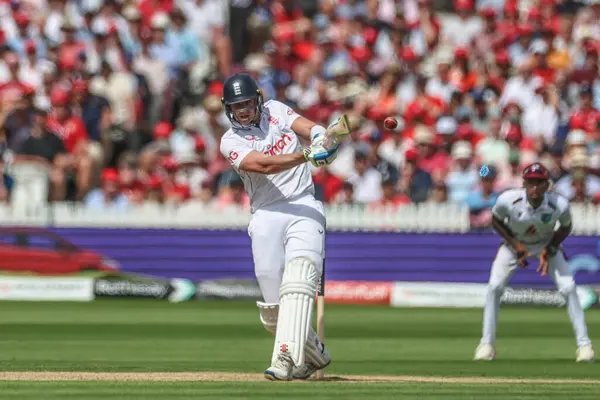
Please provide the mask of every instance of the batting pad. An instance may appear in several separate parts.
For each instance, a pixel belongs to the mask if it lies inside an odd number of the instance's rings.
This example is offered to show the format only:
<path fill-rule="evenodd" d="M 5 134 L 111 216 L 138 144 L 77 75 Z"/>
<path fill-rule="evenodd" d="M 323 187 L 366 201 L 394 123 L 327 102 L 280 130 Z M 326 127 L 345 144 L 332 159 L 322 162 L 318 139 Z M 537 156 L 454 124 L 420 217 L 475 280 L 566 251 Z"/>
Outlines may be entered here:
<path fill-rule="evenodd" d="M 304 364 L 305 360 L 304 350 L 309 332 L 312 326 L 312 315 L 314 300 L 316 296 L 318 275 L 314 263 L 306 258 L 300 257 L 289 261 L 285 268 L 280 289 L 279 315 L 277 327 L 275 346 L 272 359 L 274 363 L 280 353 L 287 353 L 292 359 L 297 367 Z"/>
<path fill-rule="evenodd" d="M 276 333 L 277 324 L 279 308 L 279 304 L 275 303 L 266 303 L 258 301 L 256 304 L 259 309 L 261 321 L 265 329 L 275 336 Z"/>

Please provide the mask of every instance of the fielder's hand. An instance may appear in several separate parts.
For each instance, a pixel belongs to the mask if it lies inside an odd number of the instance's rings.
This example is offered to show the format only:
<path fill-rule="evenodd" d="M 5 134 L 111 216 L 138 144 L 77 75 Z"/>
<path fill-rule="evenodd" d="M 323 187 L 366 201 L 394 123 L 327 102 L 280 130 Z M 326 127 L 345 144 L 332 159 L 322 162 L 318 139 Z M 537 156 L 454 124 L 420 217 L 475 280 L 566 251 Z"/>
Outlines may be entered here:
<path fill-rule="evenodd" d="M 548 249 L 546 248 L 545 248 L 541 251 L 540 256 L 540 263 L 538 268 L 535 272 L 541 272 L 541 276 L 543 276 L 547 275 L 548 271 L 549 261 L 550 257 L 550 253 Z"/>
<path fill-rule="evenodd" d="M 523 268 L 526 268 L 528 265 L 528 260 L 527 262 L 526 258 L 528 255 L 528 251 L 526 247 L 521 243 L 520 242 L 516 242 L 514 246 L 514 250 L 516 251 L 517 257 L 517 264 Z"/>
<path fill-rule="evenodd" d="M 307 161 L 316 167 L 320 167 L 331 164 L 337 157 L 338 146 L 330 150 L 326 150 L 324 147 L 311 145 L 309 148 L 304 149 L 304 155 Z"/>

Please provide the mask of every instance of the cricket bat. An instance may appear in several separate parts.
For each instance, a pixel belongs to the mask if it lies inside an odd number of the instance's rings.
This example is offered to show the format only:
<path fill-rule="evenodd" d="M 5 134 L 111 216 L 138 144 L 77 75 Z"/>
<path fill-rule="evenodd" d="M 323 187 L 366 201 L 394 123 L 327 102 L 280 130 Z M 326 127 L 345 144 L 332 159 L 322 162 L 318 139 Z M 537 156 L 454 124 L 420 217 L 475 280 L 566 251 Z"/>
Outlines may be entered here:
<path fill-rule="evenodd" d="M 352 129 L 348 116 L 344 114 L 335 121 L 329 125 L 326 131 L 325 137 L 323 145 L 326 149 L 331 149 L 338 145 L 342 141 L 344 137 L 351 133 Z"/>
<path fill-rule="evenodd" d="M 317 334 L 321 342 L 324 343 L 325 339 L 325 285 L 325 261 L 323 261 L 323 271 L 318 283 L 317 294 Z M 316 372 L 316 379 L 324 379 L 324 370 L 322 369 Z"/>

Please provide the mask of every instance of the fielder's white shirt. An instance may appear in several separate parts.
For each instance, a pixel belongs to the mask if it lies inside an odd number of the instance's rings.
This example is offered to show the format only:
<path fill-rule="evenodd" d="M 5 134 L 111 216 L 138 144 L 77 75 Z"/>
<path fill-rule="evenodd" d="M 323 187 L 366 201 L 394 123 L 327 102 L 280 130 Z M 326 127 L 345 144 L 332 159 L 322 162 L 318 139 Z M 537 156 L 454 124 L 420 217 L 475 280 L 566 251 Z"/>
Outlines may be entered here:
<path fill-rule="evenodd" d="M 493 215 L 505 222 L 516 239 L 525 245 L 532 255 L 538 255 L 551 241 L 556 223 L 559 222 L 561 227 L 568 227 L 571 223 L 571 216 L 569 203 L 567 199 L 553 192 L 546 192 L 540 206 L 535 210 L 526 199 L 526 192 L 524 188 L 506 190 L 498 198 L 492 210 Z"/>
<path fill-rule="evenodd" d="M 291 125 L 300 116 L 283 103 L 271 99 L 264 104 L 259 127 L 254 126 L 250 128 L 240 129 L 231 127 L 222 137 L 220 147 L 221 152 L 239 174 L 243 181 L 245 189 L 250 197 L 252 213 L 260 208 L 280 201 L 299 197 L 304 194 L 314 194 L 314 187 L 309 167 L 306 163 L 276 174 L 261 174 L 240 170 L 240 165 L 243 159 L 252 151 L 258 151 L 268 156 L 300 152 L 302 147 L 298 137 L 291 129 Z"/>

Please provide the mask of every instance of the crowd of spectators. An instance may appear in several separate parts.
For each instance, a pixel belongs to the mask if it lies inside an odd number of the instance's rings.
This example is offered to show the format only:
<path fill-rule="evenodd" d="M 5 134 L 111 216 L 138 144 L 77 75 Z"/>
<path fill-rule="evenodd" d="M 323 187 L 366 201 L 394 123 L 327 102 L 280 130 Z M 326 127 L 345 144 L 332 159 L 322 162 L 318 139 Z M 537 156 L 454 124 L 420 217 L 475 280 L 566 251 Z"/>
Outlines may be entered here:
<path fill-rule="evenodd" d="M 95 209 L 110 205 L 123 208 L 149 201 L 178 204 L 185 201 L 212 202 L 224 207 L 231 204 L 249 205 L 240 180 L 217 150 L 220 136 L 230 127 L 220 101 L 223 80 L 233 73 L 245 70 L 257 79 L 266 99 L 285 101 L 302 115 L 326 126 L 342 113 L 348 113 L 355 131 L 341 147 L 338 159 L 329 167 L 313 171 L 318 197 L 329 203 L 392 207 L 421 202 L 460 202 L 471 207 L 474 226 L 489 224 L 489 209 L 502 189 L 521 186 L 520 174 L 524 165 L 538 160 L 551 169 L 555 190 L 575 202 L 600 202 L 600 3 L 596 0 L 585 3 L 562 0 L 455 0 L 446 7 L 431 0 L 231 0 L 1 0 L 0 5 L 0 148 L 4 161 L 4 179 L 0 186 L 0 201 L 8 201 L 15 182 L 10 172 L 15 162 L 45 162 L 50 170 L 50 201 L 79 201 Z M 392 131 L 384 130 L 383 119 L 395 116 L 400 125 Z"/>

